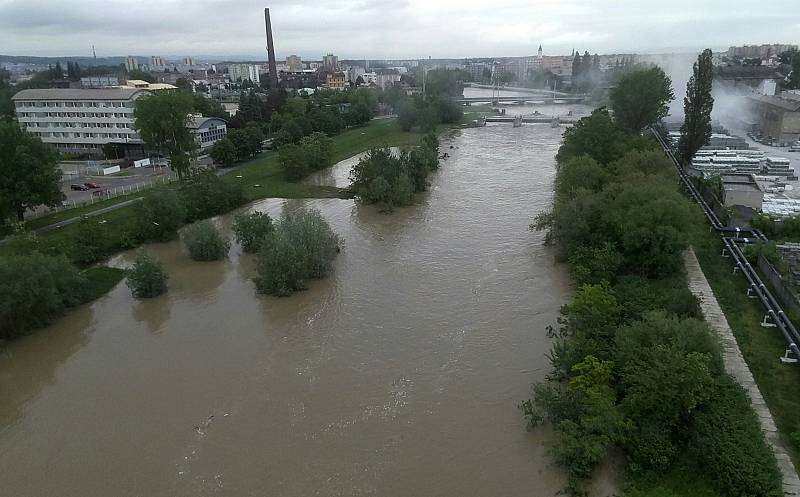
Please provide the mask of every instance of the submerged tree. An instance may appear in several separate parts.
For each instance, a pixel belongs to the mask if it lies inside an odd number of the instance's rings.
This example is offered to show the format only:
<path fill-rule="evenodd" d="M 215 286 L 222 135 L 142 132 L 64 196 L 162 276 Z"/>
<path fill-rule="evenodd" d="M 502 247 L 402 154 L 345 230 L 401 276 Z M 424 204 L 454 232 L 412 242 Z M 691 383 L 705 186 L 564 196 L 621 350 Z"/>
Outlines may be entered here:
<path fill-rule="evenodd" d="M 141 248 L 137 253 L 134 263 L 131 268 L 127 271 L 127 278 L 126 283 L 135 298 L 151 298 L 162 294 L 167 290 L 166 283 L 167 277 L 160 262 Z"/>

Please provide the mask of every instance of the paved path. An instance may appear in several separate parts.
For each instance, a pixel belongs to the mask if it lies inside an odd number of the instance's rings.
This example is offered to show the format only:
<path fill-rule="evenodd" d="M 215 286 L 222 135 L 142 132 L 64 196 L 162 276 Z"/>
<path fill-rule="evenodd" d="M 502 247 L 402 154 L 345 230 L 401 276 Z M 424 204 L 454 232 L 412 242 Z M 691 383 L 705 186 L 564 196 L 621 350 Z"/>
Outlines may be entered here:
<path fill-rule="evenodd" d="M 82 215 L 74 217 L 58 222 L 33 230 L 34 233 L 44 232 L 63 227 L 79 221 L 83 217 L 90 217 L 100 215 L 121 208 L 131 205 L 136 202 L 142 200 L 142 197 L 138 197 L 103 208 L 88 212 Z M 6 244 L 9 239 L 10 241 L 10 236 L 0 239 L 0 245 Z"/>
<path fill-rule="evenodd" d="M 702 270 L 692 249 L 685 251 L 684 261 L 688 276 L 688 287 L 698 299 L 705 319 L 718 334 L 722 343 L 725 370 L 745 389 L 759 418 L 762 430 L 773 449 L 783 476 L 783 484 L 784 494 L 788 496 L 800 496 L 800 479 L 782 443 L 776 426 L 770 412 L 740 351 L 734 335 Z"/>

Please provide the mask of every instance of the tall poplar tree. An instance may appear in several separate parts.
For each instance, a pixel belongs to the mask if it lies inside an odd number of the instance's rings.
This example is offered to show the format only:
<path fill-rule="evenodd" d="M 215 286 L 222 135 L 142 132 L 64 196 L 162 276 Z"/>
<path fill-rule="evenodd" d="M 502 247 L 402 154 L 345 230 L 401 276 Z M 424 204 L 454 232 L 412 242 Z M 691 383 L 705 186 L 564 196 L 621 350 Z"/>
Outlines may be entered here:
<path fill-rule="evenodd" d="M 712 58 L 713 54 L 710 49 L 706 49 L 699 56 L 693 67 L 693 74 L 688 82 L 686 96 L 684 100 L 684 108 L 685 118 L 684 123 L 681 127 L 681 135 L 678 146 L 680 155 L 684 163 L 688 163 L 700 148 L 709 142 L 711 135 L 711 113 L 713 109 L 714 100 L 712 96 L 713 69 Z"/>

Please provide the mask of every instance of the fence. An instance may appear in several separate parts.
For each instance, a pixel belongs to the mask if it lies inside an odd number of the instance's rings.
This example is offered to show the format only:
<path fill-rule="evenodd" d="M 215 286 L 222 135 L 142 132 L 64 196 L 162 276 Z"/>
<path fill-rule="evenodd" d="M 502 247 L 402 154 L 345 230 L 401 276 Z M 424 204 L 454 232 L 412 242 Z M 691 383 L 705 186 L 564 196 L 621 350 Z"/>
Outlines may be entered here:
<path fill-rule="evenodd" d="M 172 182 L 178 177 L 174 174 L 170 173 L 137 183 L 99 190 L 94 190 L 88 199 L 81 201 L 72 200 L 63 202 L 61 206 L 51 208 L 42 206 L 33 211 L 28 211 L 25 216 L 26 220 L 36 219 L 36 218 L 56 212 L 60 212 L 81 207 L 86 206 L 120 196 L 141 192 L 157 186 L 167 184 Z"/>
<path fill-rule="evenodd" d="M 800 311 L 800 304 L 797 299 L 789 284 L 775 267 L 763 256 L 759 254 L 757 264 L 760 272 L 770 285 L 775 295 L 783 307 L 791 310 L 796 313 Z"/>

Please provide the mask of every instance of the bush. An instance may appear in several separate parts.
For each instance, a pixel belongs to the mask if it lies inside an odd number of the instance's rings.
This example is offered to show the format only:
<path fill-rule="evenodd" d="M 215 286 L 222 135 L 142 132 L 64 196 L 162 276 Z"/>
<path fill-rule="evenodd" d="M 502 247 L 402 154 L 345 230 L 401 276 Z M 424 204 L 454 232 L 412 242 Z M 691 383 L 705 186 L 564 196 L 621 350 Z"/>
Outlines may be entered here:
<path fill-rule="evenodd" d="M 127 272 L 127 278 L 126 283 L 135 298 L 148 298 L 155 297 L 162 294 L 167 290 L 166 283 L 167 277 L 159 261 L 142 249 L 140 249 L 137 253 L 133 266 Z"/>
<path fill-rule="evenodd" d="M 198 261 L 209 261 L 220 260 L 226 257 L 231 244 L 221 235 L 211 221 L 205 219 L 187 227 L 184 232 L 182 238 L 191 258 Z"/>
<path fill-rule="evenodd" d="M 86 288 L 88 283 L 75 266 L 64 256 L 46 256 L 35 252 L 28 255 L 11 256 L 0 259 L 0 338 L 9 338 L 23 333 L 31 329 L 47 325 L 62 314 L 66 308 L 76 305 L 84 301 Z"/>
<path fill-rule="evenodd" d="M 744 390 L 730 376 L 724 375 L 719 378 L 717 387 L 710 402 L 695 415 L 692 431 L 693 438 L 692 449 L 696 456 L 704 465 L 722 493 L 730 497 L 749 496 L 782 497 L 782 479 L 775 456 L 765 440 L 757 417 Z"/>
<path fill-rule="evenodd" d="M 214 173 L 208 170 L 199 170 L 181 184 L 179 191 L 179 198 L 185 209 L 185 222 L 190 222 L 215 216 L 227 212 L 245 202 L 240 184 L 236 184 L 225 181 Z"/>
<path fill-rule="evenodd" d="M 287 296 L 295 291 L 304 289 L 306 280 L 313 278 L 320 279 L 328 273 L 339 250 L 340 240 L 322 216 L 319 211 L 301 209 L 294 212 L 284 209 L 275 229 L 264 238 L 258 254 L 258 276 L 255 281 L 259 292 L 278 296 Z"/>
<path fill-rule="evenodd" d="M 92 222 L 88 216 L 81 216 L 78 226 L 78 231 L 73 239 L 71 260 L 81 265 L 85 265 L 90 264 L 102 258 L 104 254 L 103 248 L 100 244 L 101 238 L 97 234 L 97 221 Z"/>
<path fill-rule="evenodd" d="M 427 189 L 427 175 L 438 166 L 438 140 L 434 137 L 426 136 L 420 149 L 395 155 L 387 148 L 371 149 L 350 171 L 351 187 L 360 201 L 369 204 L 379 204 L 388 210 L 411 203 L 414 193 Z"/>
<path fill-rule="evenodd" d="M 242 250 L 246 253 L 253 253 L 257 252 L 266 236 L 273 232 L 274 228 L 270 215 L 256 211 L 249 214 L 242 213 L 235 216 L 233 229 L 238 243 L 242 246 Z"/>
<path fill-rule="evenodd" d="M 162 188 L 153 190 L 145 195 L 142 201 L 136 203 L 135 210 L 138 236 L 143 241 L 169 241 L 177 238 L 177 231 L 183 223 L 186 215 L 186 211 L 175 192 L 171 190 Z"/>
<path fill-rule="evenodd" d="M 299 144 L 288 143 L 279 148 L 279 161 L 287 180 L 296 181 L 305 177 L 311 172 L 330 166 L 333 153 L 333 141 L 323 133 L 316 132 L 301 139 Z"/>

